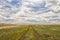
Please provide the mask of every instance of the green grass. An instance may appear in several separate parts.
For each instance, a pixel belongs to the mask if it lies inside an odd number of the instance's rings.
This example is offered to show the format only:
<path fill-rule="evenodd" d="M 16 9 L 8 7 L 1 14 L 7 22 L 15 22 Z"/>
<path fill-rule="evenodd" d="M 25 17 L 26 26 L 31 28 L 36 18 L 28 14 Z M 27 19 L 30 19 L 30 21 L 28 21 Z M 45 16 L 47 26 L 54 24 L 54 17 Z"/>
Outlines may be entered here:
<path fill-rule="evenodd" d="M 23 25 L 25 26 L 21 26 L 13 28 L 9 28 L 7 29 L 8 28 L 4 29 L 0 29 L 0 40 L 60 40 L 60 25 Z"/>

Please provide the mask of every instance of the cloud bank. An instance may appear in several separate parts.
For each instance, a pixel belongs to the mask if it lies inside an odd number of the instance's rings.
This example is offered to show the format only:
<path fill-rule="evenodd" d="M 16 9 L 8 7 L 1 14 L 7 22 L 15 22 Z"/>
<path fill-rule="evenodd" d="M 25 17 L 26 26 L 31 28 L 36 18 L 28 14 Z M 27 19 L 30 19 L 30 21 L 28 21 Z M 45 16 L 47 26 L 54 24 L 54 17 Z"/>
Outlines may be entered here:
<path fill-rule="evenodd" d="M 60 1 L 58 0 L 54 1 L 56 0 L 0 0 L 0 23 L 11 24 L 60 24 Z"/>

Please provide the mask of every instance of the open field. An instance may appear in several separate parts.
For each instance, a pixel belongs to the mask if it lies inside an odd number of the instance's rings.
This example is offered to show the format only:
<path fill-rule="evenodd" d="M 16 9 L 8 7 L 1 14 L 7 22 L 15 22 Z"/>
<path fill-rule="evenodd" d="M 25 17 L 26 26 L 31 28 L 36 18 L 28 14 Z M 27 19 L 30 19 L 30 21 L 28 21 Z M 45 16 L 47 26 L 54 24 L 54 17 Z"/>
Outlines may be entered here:
<path fill-rule="evenodd" d="M 60 25 L 0 25 L 0 29 L 1 27 L 0 32 L 0 40 L 60 40 Z M 13 28 L 13 26 L 14 26 L 14 27 Z M 8 27 L 9 27 L 9 28 L 8 29 Z"/>

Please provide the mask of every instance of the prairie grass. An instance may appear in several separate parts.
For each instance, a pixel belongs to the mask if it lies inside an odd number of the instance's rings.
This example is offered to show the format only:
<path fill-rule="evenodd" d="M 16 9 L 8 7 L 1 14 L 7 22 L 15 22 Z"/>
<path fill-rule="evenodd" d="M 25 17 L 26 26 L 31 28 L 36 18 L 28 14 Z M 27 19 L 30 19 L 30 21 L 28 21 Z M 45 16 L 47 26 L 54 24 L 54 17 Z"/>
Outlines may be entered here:
<path fill-rule="evenodd" d="M 60 40 L 60 25 L 16 25 L 16 27 L 13 27 L 13 28 L 5 28 L 5 29 L 0 29 L 0 40 Z M 3 25 L 1 27 L 3 27 Z M 8 25 L 10 27 L 10 25 Z M 12 25 L 11 25 L 12 26 Z"/>

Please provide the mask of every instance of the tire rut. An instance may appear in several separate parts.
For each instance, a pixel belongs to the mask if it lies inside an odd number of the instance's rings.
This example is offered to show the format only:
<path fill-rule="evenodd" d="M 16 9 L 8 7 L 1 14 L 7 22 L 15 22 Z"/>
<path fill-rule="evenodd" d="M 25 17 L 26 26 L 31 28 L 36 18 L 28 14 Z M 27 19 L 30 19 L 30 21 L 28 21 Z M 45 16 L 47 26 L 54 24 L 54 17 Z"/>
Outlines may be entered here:
<path fill-rule="evenodd" d="M 26 33 L 29 31 L 29 26 L 26 31 L 24 31 L 22 35 L 18 40 L 24 40 L 25 38 Z"/>
<path fill-rule="evenodd" d="M 29 37 L 32 36 L 35 38 L 31 38 L 28 40 L 42 40 L 40 38 L 40 34 L 33 28 L 35 27 L 28 27 L 26 31 L 24 31 L 22 35 L 18 40 L 26 40 L 26 38 L 29 38 L 25 36 L 29 34 L 27 33 L 31 33 L 32 31 L 32 35 L 29 35 Z"/>
<path fill-rule="evenodd" d="M 37 40 L 41 40 L 40 36 L 41 38 L 41 36 L 32 26 L 33 33 L 34 31 L 34 36 L 36 39 Z"/>

